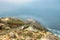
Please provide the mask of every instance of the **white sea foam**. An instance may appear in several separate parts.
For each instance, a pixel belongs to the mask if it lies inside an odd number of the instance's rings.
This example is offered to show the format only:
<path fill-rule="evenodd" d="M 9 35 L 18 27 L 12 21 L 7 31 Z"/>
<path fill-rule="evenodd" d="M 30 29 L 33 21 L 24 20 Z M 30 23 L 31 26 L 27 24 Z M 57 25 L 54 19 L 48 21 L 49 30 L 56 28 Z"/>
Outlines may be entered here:
<path fill-rule="evenodd" d="M 48 28 L 48 30 L 52 32 L 53 33 L 55 33 L 53 34 L 59 37 L 60 37 L 60 31 Z"/>

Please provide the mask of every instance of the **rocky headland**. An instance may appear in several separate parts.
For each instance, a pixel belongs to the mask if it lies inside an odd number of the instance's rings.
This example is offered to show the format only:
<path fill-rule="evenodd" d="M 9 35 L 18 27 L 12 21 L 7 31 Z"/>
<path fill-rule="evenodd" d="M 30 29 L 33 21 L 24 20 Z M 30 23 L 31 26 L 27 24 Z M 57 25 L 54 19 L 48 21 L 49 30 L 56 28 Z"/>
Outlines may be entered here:
<path fill-rule="evenodd" d="M 60 40 L 60 38 L 57 36 L 56 36 L 50 32 L 49 31 L 49 30 L 42 26 L 41 25 L 39 22 L 30 18 L 26 20 L 23 20 L 18 18 L 6 17 L 1 17 L 0 20 L 0 40 Z"/>

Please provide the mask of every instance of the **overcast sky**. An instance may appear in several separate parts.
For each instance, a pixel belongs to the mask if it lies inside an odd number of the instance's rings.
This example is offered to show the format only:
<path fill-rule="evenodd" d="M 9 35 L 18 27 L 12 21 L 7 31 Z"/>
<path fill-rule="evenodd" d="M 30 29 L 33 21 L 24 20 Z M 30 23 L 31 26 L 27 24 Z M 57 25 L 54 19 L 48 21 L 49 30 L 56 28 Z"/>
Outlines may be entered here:
<path fill-rule="evenodd" d="M 35 0 L 0 0 L 0 2 L 4 2 L 15 3 L 22 3 L 31 2 Z"/>

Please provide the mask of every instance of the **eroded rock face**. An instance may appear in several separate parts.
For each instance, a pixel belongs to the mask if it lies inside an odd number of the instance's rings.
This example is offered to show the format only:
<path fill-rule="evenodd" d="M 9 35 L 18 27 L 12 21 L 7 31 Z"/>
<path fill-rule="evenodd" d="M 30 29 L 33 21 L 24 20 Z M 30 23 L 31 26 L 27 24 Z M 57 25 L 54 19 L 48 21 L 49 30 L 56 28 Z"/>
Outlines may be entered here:
<path fill-rule="evenodd" d="M 0 18 L 0 22 L 1 20 L 0 25 L 1 29 L 0 30 L 0 40 L 60 40 L 60 38 L 59 38 L 47 30 L 46 28 L 42 27 L 40 23 L 32 19 L 29 19 L 25 21 L 25 22 L 19 19 L 13 18 Z M 2 19 L 3 19 L 3 20 L 2 21 Z"/>

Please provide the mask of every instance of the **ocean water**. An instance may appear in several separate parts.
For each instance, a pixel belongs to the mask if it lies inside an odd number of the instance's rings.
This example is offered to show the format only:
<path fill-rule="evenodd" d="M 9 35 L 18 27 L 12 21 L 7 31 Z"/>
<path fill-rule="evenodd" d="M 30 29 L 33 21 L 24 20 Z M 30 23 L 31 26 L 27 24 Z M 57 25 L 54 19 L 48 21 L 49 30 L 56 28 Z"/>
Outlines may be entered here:
<path fill-rule="evenodd" d="M 5 0 L 0 0 L 0 17 L 17 17 L 26 19 L 31 18 L 32 18 L 38 21 L 43 25 L 45 26 L 43 27 L 45 27 L 49 30 L 56 35 L 60 37 L 60 0 L 33 0 L 29 1 L 27 0 L 23 1 L 25 0 L 21 1 L 17 0 L 18 1 L 14 0 L 16 1 L 12 0 L 14 1 L 10 0 L 12 1 L 7 0 L 3 1 Z"/>

